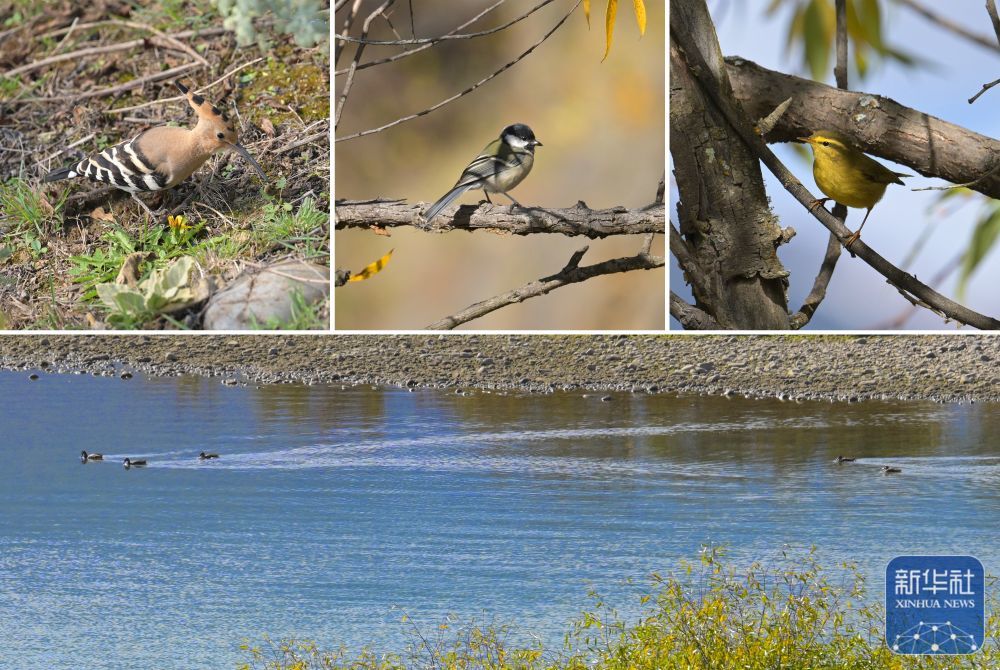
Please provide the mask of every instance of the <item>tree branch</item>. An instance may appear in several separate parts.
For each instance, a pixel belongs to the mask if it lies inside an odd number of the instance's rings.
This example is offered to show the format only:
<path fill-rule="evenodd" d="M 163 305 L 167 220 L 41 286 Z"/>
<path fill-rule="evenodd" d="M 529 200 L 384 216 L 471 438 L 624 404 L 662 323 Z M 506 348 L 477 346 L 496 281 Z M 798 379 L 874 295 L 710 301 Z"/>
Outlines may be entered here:
<path fill-rule="evenodd" d="M 827 289 L 841 254 L 841 245 L 836 235 L 831 232 L 828 241 L 828 246 L 812 288 L 801 307 L 790 319 L 790 328 L 800 329 L 807 325 L 826 296 Z M 838 89 L 848 90 L 848 44 L 846 0 L 836 0 L 836 23 L 837 27 L 836 46 L 837 62 L 834 71 Z M 848 212 L 846 207 L 838 203 L 833 208 L 833 216 L 845 223 Z"/>
<path fill-rule="evenodd" d="M 397 61 L 432 47 L 437 42 L 430 42 L 394 55 L 369 61 L 358 65 L 357 70 L 360 70 L 391 62 Z M 447 35 L 452 35 L 476 22 L 481 18 L 503 4 L 507 0 L 498 0 L 494 4 L 488 7 L 468 21 L 451 30 Z M 334 71 L 334 76 L 339 76 L 347 73 L 348 69 L 343 69 Z"/>
<path fill-rule="evenodd" d="M 377 200 L 355 201 L 339 200 L 335 203 L 336 229 L 365 228 L 387 228 L 409 226 L 432 232 L 485 230 L 520 235 L 547 233 L 584 236 L 593 239 L 619 235 L 663 233 L 665 229 L 664 207 L 655 203 L 644 208 L 631 210 L 622 207 L 600 210 L 591 209 L 581 200 L 573 208 L 555 209 L 532 207 L 503 206 L 486 203 L 447 208 L 428 226 L 420 215 L 424 208 L 423 204 L 413 205 L 401 200 Z"/>
<path fill-rule="evenodd" d="M 760 118 L 790 96 L 794 101 L 767 137 L 769 143 L 793 140 L 818 128 L 838 130 L 852 137 L 863 151 L 906 165 L 925 176 L 938 177 L 955 184 L 974 182 L 972 189 L 994 198 L 1000 198 L 1000 173 L 982 179 L 1000 162 L 1000 142 L 957 125 L 904 106 L 888 98 L 860 92 L 842 91 L 824 84 L 770 70 L 740 58 L 727 58 L 727 71 L 737 99 L 749 117 Z"/>
<path fill-rule="evenodd" d="M 405 116 L 376 128 L 370 129 L 341 137 L 335 137 L 334 142 L 341 142 L 381 132 L 400 124 L 420 117 L 436 110 L 470 93 L 515 65 L 530 54 L 556 32 L 577 8 L 583 0 L 578 0 L 573 6 L 553 27 L 521 54 L 484 78 L 468 87 L 462 91 L 419 112 Z"/>
<path fill-rule="evenodd" d="M 514 25 L 555 0 L 543 0 L 526 13 L 519 16 L 500 26 L 482 31 L 473 33 L 457 34 L 453 31 L 442 36 L 429 38 L 386 40 L 369 40 L 363 35 L 359 39 L 344 34 L 336 35 L 334 39 L 353 43 L 386 46 L 432 45 L 444 41 L 471 39 L 494 34 L 502 31 Z M 487 11 L 493 10 L 491 6 Z M 473 22 L 479 18 L 480 14 Z"/>
<path fill-rule="evenodd" d="M 935 12 L 914 0 L 895 0 L 900 4 L 904 5 L 938 26 L 975 44 L 996 52 L 998 47 L 994 42 L 985 36 L 971 31 L 944 15 Z"/>
<path fill-rule="evenodd" d="M 775 252 L 784 236 L 769 205 L 759 160 L 739 139 L 695 79 L 672 39 L 670 49 L 670 147 L 679 197 L 677 208 L 679 230 L 703 273 L 701 290 L 693 293 L 698 307 L 711 315 L 724 328 L 760 330 L 785 330 L 790 326 L 786 291 L 788 273 Z M 699 53 L 707 54 L 709 60 L 701 62 L 702 74 L 719 83 L 718 94 L 731 100 L 725 64 L 705 0 L 673 0 L 670 7 L 670 35 L 683 34 Z"/>
<path fill-rule="evenodd" d="M 744 142 L 762 161 L 792 196 L 808 209 L 814 197 L 788 170 L 748 125 L 743 111 L 718 92 L 718 83 L 711 74 L 711 70 L 689 35 L 671 29 L 672 40 L 683 49 L 689 65 L 688 69 L 697 80 Z M 955 320 L 982 329 L 1000 329 L 1000 321 L 978 313 L 947 298 L 885 260 L 859 239 L 852 247 L 853 252 L 883 276 L 906 297 L 910 296 Z M 812 208 L 811 212 L 823 226 L 845 241 L 852 234 L 841 222 L 823 208 Z M 867 105 L 875 108 L 875 115 L 879 108 L 891 105 L 899 106 L 891 101 L 838 90 L 823 86 L 824 93 L 841 101 L 846 98 L 863 102 L 868 99 Z M 936 151 L 933 144 L 929 147 L 909 147 L 912 153 L 928 152 L 936 167 L 941 165 L 941 154 L 949 148 L 945 146 Z M 927 128 L 940 128 L 945 122 L 922 115 Z M 779 122 L 778 129 L 787 123 L 789 115 L 797 106 L 793 104 Z M 841 118 L 839 122 L 826 126 L 812 122 L 811 127 L 831 127 L 839 129 L 845 124 Z M 975 135 L 957 126 L 951 126 L 958 132 Z M 958 161 L 959 157 L 951 155 L 951 161 Z M 787 98 L 787 94 L 779 97 L 778 102 Z M 893 130 L 886 128 L 885 133 L 890 134 Z"/>
<path fill-rule="evenodd" d="M 598 276 L 641 270 L 649 270 L 664 267 L 665 259 L 657 256 L 642 255 L 613 259 L 585 267 L 578 267 L 579 262 L 589 247 L 584 247 L 573 254 L 566 266 L 557 274 L 540 279 L 503 294 L 472 305 L 458 313 L 440 320 L 427 326 L 427 330 L 449 330 L 504 307 L 546 294 L 553 290 L 570 284 L 582 282 Z"/>
<path fill-rule="evenodd" d="M 997 6 L 996 8 L 995 0 L 986 0 L 985 5 L 993 27 L 998 44 L 1000 46 L 1000 15 L 998 15 Z"/>
<path fill-rule="evenodd" d="M 720 324 L 704 311 L 694 306 L 687 303 L 671 290 L 670 293 L 670 312 L 673 317 L 679 321 L 686 330 L 722 330 Z"/>

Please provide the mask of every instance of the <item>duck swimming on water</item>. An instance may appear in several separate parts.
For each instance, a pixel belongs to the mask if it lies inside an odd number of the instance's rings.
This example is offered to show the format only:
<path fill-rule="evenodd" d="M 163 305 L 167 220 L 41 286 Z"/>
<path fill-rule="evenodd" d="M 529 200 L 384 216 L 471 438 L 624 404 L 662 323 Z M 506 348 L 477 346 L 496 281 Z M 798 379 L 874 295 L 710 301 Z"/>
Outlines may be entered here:
<path fill-rule="evenodd" d="M 83 449 L 81 452 L 81 459 L 83 462 L 92 461 L 103 461 L 103 455 L 96 453 L 89 453 Z"/>
<path fill-rule="evenodd" d="M 204 460 L 215 459 L 219 458 L 219 455 L 215 453 L 207 453 L 202 451 L 199 456 L 199 460 Z"/>
<path fill-rule="evenodd" d="M 882 466 L 881 471 L 884 475 L 885 474 L 901 473 L 903 471 L 899 468 L 891 467 L 887 465 L 886 466 Z"/>
<path fill-rule="evenodd" d="M 836 463 L 855 462 L 857 458 L 853 457 L 838 456 L 835 460 Z"/>
<path fill-rule="evenodd" d="M 133 460 L 127 457 L 126 457 L 123 462 L 125 469 L 129 469 L 132 467 L 142 467 L 147 465 L 147 460 Z"/>

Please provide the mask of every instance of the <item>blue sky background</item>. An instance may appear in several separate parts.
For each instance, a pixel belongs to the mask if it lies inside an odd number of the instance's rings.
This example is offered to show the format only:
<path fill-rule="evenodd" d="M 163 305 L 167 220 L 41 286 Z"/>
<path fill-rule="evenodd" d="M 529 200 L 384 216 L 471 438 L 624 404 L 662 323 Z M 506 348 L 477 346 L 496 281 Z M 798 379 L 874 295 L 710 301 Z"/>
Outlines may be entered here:
<path fill-rule="evenodd" d="M 1000 50 L 992 52 L 938 27 L 906 7 L 882 0 L 884 35 L 887 43 L 933 64 L 909 68 L 887 60 L 876 65 L 861 82 L 852 71 L 851 89 L 885 95 L 905 105 L 994 138 L 1000 135 L 1000 87 L 989 91 L 971 106 L 966 102 L 984 83 L 1000 77 Z M 918 237 L 931 226 L 930 238 L 908 269 L 943 294 L 955 299 L 958 271 L 936 284 L 930 280 L 966 249 L 986 198 L 952 199 L 943 207 L 935 203 L 941 191 L 914 192 L 909 189 L 945 184 L 941 181 L 920 176 L 907 180 L 907 187 L 892 186 L 870 216 L 864 230 L 864 241 L 894 264 L 901 265 Z M 909 310 L 909 303 L 874 270 L 845 252 L 841 257 L 824 302 L 808 327 L 814 329 L 882 329 Z M 770 18 L 765 16 L 766 1 L 720 3 L 710 2 L 724 55 L 738 55 L 768 68 L 803 75 L 800 54 L 784 52 L 790 6 Z M 782 188 L 767 170 L 763 169 L 766 187 L 781 226 L 796 228 L 797 237 L 779 249 L 779 257 L 791 274 L 790 307 L 795 312 L 810 289 L 827 245 L 828 231 Z M 1000 314 L 998 254 L 994 248 L 969 282 L 963 304 L 993 316 Z M 946 11 L 952 20 L 993 40 L 991 25 L 981 0 L 950 0 L 946 3 L 926 2 L 935 11 Z M 786 144 L 771 145 L 781 159 L 814 194 L 821 195 L 812 178 L 811 161 L 807 163 Z M 916 309 L 906 321 L 904 328 L 947 330 L 956 328 L 925 309 Z M 688 301 L 692 297 L 675 260 L 671 257 L 670 288 Z M 846 225 L 853 230 L 860 224 L 864 210 L 850 209 Z M 676 225 L 676 185 L 672 182 L 670 218 Z M 880 162 L 899 172 L 916 174 L 913 170 L 877 157 Z M 833 84 L 832 61 L 827 83 Z M 672 318 L 670 328 L 681 328 Z M 960 200 L 967 203 L 953 212 Z"/>

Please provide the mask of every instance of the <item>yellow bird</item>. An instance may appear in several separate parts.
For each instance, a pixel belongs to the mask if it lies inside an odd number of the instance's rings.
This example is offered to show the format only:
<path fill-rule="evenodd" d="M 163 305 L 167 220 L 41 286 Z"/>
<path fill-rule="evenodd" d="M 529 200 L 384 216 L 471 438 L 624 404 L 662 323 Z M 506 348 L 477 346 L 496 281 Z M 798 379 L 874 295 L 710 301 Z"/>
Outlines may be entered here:
<path fill-rule="evenodd" d="M 819 130 L 804 138 L 797 138 L 812 147 L 814 158 L 813 174 L 817 185 L 827 197 L 811 202 L 810 209 L 821 206 L 829 199 L 848 207 L 865 208 L 867 212 L 860 227 L 843 244 L 848 247 L 860 238 L 861 231 L 874 205 L 881 200 L 888 184 L 903 184 L 900 178 L 913 176 L 891 171 L 853 146 L 850 139 L 844 134 L 830 130 Z"/>

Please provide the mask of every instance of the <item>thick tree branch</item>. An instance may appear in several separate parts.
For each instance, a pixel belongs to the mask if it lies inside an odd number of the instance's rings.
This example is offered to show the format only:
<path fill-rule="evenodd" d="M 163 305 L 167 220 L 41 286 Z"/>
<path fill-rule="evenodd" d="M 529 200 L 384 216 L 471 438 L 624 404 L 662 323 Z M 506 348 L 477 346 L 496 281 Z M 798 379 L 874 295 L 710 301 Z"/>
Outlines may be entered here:
<path fill-rule="evenodd" d="M 763 141 L 750 127 L 743 112 L 717 90 L 718 85 L 694 42 L 686 34 L 671 29 L 671 39 L 683 49 L 689 64 L 689 69 L 725 116 L 727 121 L 739 134 L 745 144 L 753 150 L 789 193 L 808 209 L 814 198 L 780 161 Z M 885 260 L 859 239 L 852 246 L 852 251 L 883 276 L 911 302 L 924 304 L 954 320 L 982 329 L 1000 329 L 1000 321 L 978 313 L 947 298 Z M 812 208 L 811 212 L 826 228 L 837 235 L 843 242 L 852 234 L 841 222 L 823 208 Z M 867 98 L 876 104 L 870 105 L 876 109 L 890 104 L 905 109 L 890 101 L 824 87 L 820 89 L 824 95 L 841 101 L 847 98 L 863 100 Z M 911 147 L 911 154 L 928 154 L 939 168 L 944 147 L 937 151 L 932 147 Z M 928 128 L 935 127 L 939 128 L 944 122 L 922 114 Z M 786 124 L 788 116 L 797 105 L 793 103 L 776 128 L 775 132 Z M 843 122 L 828 125 L 818 124 L 813 127 L 830 127 L 841 129 Z M 951 126 L 960 132 L 975 135 L 956 126 Z M 959 157 L 949 154 L 950 160 L 957 161 Z M 785 94 L 779 101 L 789 97 Z"/>
<path fill-rule="evenodd" d="M 750 118 L 761 118 L 791 96 L 793 102 L 766 138 L 769 143 L 790 141 L 818 129 L 833 129 L 850 135 L 863 151 L 906 165 L 927 177 L 938 177 L 955 184 L 975 182 L 970 188 L 993 198 L 1000 198 L 1000 172 L 982 179 L 1000 162 L 1000 142 L 943 120 L 904 106 L 888 98 L 860 92 L 842 91 L 824 84 L 770 70 L 741 58 L 727 58 L 727 71 L 738 101 Z"/>
<path fill-rule="evenodd" d="M 694 292 L 697 307 L 712 316 L 723 328 L 746 329 L 788 329 L 789 323 L 786 290 L 787 272 L 775 253 L 784 236 L 770 209 L 759 162 L 738 137 L 699 86 L 672 40 L 670 51 L 670 147 L 679 197 L 677 208 L 679 230 L 702 276 Z M 682 33 L 708 60 L 702 63 L 703 73 L 719 84 L 719 95 L 731 98 L 725 65 L 705 0 L 673 0 L 669 18 L 671 35 Z M 679 247 L 672 239 L 671 249 Z"/>
<path fill-rule="evenodd" d="M 679 321 L 686 330 L 720 330 L 721 326 L 710 315 L 698 308 L 687 303 L 671 290 L 670 295 L 670 312 L 673 317 Z"/>
<path fill-rule="evenodd" d="M 339 200 L 335 203 L 336 229 L 365 228 L 386 228 L 408 226 L 434 232 L 485 230 L 520 235 L 539 233 L 554 233 L 573 236 L 578 235 L 593 239 L 619 235 L 665 233 L 665 211 L 663 205 L 655 203 L 644 208 L 631 210 L 622 207 L 600 210 L 591 209 L 582 201 L 571 208 L 559 209 L 532 207 L 503 206 L 486 203 L 447 208 L 428 226 L 419 215 L 424 209 L 423 203 L 414 205 L 401 200 L 378 200 L 356 201 Z"/>
<path fill-rule="evenodd" d="M 534 281 L 519 288 L 481 302 L 474 304 L 458 313 L 440 320 L 427 326 L 427 330 L 449 330 L 504 307 L 546 294 L 551 291 L 570 284 L 582 282 L 598 276 L 641 270 L 649 270 L 664 267 L 665 259 L 661 257 L 641 254 L 636 256 L 613 259 L 585 267 L 579 267 L 578 263 L 588 248 L 584 247 L 574 253 L 564 268 L 557 274 Z"/>

